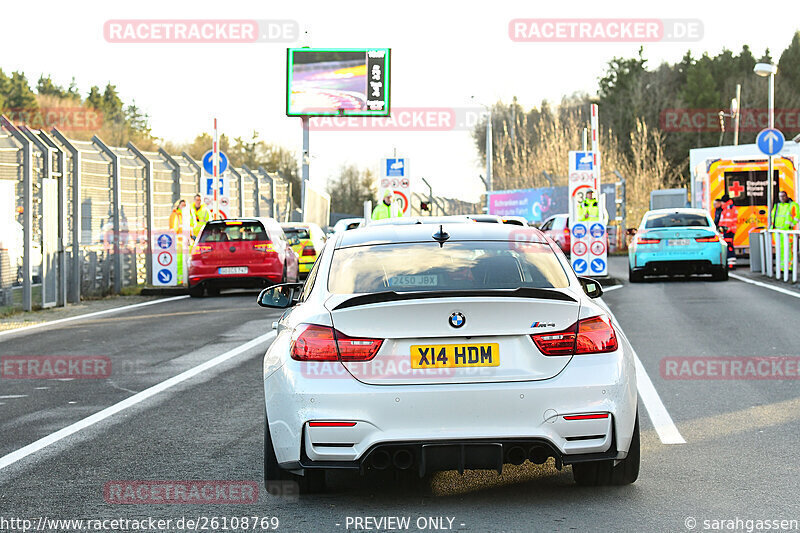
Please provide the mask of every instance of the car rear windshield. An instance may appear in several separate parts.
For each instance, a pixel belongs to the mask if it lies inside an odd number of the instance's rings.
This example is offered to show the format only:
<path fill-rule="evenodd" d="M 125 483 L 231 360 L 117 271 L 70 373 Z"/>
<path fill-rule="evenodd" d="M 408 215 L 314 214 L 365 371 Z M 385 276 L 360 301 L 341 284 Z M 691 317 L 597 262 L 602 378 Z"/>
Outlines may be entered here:
<path fill-rule="evenodd" d="M 382 244 L 344 248 L 335 251 L 332 261 L 328 285 L 329 291 L 338 294 L 352 294 L 391 291 L 401 292 L 418 291 L 475 290 L 529 288 L 563 288 L 569 285 L 567 275 L 548 244 L 487 241 L 446 242 L 441 248 L 437 242 Z"/>
<path fill-rule="evenodd" d="M 309 239 L 310 237 L 309 230 L 305 228 L 282 228 L 288 240 L 294 237 L 301 239 Z"/>
<path fill-rule="evenodd" d="M 670 213 L 668 214 L 657 214 L 648 216 L 645 225 L 646 229 L 681 227 L 709 227 L 708 219 L 705 215 L 686 213 Z"/>
<path fill-rule="evenodd" d="M 200 242 L 209 242 L 252 241 L 263 241 L 268 240 L 268 236 L 262 224 L 257 221 L 222 221 L 218 222 L 209 222 L 205 227 L 200 237 Z"/>

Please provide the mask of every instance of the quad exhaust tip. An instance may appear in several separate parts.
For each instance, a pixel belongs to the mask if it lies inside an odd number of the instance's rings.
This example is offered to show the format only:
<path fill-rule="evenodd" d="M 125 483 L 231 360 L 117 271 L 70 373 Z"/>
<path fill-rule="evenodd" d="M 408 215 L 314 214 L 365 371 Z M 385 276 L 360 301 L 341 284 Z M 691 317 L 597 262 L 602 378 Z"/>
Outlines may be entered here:
<path fill-rule="evenodd" d="M 392 461 L 389 452 L 385 450 L 378 450 L 372 454 L 371 459 L 371 466 L 377 470 L 384 470 L 388 468 Z"/>
<path fill-rule="evenodd" d="M 393 465 L 398 469 L 402 470 L 406 470 L 410 468 L 413 464 L 414 460 L 413 456 L 409 450 L 405 449 L 400 449 L 395 452 L 392 459 Z"/>
<path fill-rule="evenodd" d="M 528 454 L 528 458 L 532 463 L 537 464 L 543 464 L 547 461 L 551 454 L 550 450 L 542 446 L 534 446 L 530 448 Z"/>
<path fill-rule="evenodd" d="M 509 449 L 507 454 L 507 458 L 508 462 L 514 465 L 522 465 L 527 458 L 527 454 L 523 448 L 519 446 L 514 446 Z"/>

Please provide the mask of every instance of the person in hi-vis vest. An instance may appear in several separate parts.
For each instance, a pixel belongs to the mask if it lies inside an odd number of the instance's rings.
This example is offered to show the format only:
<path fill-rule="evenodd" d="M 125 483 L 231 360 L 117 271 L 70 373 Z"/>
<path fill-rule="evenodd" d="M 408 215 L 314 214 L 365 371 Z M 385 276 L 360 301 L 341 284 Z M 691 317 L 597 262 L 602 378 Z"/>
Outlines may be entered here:
<path fill-rule="evenodd" d="M 579 212 L 578 221 L 599 221 L 600 219 L 598 202 L 594 197 L 594 191 L 590 189 L 586 194 L 586 198 L 579 204 Z"/>
<path fill-rule="evenodd" d="M 773 206 L 771 221 L 771 225 L 773 229 L 784 230 L 793 230 L 800 220 L 800 207 L 797 202 L 791 199 L 785 191 L 780 191 L 779 196 L 779 202 Z M 782 269 L 784 264 L 784 250 L 788 245 L 788 270 L 793 270 L 793 241 L 794 237 L 791 235 L 777 234 L 775 240 L 775 245 L 777 249 L 779 265 Z M 789 243 L 784 243 L 786 239 Z"/>
<path fill-rule="evenodd" d="M 378 220 L 398 217 L 402 217 L 403 213 L 401 208 L 393 202 L 394 198 L 392 190 L 387 189 L 384 194 L 382 202 L 380 203 L 374 208 L 371 216 L 372 220 Z"/>
<path fill-rule="evenodd" d="M 183 284 L 183 252 L 185 241 L 188 236 L 184 234 L 184 211 L 186 207 L 186 200 L 180 199 L 175 203 L 169 218 L 169 228 L 175 234 L 176 242 L 176 268 L 177 284 Z"/>
<path fill-rule="evenodd" d="M 191 236 L 193 240 L 197 238 L 202 228 L 210 219 L 210 212 L 202 201 L 202 197 L 198 194 L 195 195 L 194 203 L 190 208 L 190 214 Z"/>

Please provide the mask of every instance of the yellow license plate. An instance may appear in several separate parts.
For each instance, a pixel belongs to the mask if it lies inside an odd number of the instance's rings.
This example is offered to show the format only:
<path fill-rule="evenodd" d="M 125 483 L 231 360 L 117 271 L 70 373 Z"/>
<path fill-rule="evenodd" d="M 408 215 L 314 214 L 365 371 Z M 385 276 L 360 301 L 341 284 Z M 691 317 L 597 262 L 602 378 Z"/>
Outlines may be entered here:
<path fill-rule="evenodd" d="M 499 366 L 499 343 L 489 343 L 485 344 L 456 344 L 434 345 L 411 345 L 411 366 L 415 369 L 472 367 L 494 367 Z"/>

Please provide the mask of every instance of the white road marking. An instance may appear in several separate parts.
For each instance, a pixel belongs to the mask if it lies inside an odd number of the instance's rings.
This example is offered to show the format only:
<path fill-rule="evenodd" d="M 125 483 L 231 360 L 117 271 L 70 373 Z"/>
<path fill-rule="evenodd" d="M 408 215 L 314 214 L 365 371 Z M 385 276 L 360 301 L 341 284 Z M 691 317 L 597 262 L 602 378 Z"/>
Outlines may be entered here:
<path fill-rule="evenodd" d="M 211 359 L 157 384 L 83 419 L 0 458 L 0 470 L 67 437 L 89 427 L 179 384 L 253 348 L 276 336 L 276 331 L 271 331 Z"/>
<path fill-rule="evenodd" d="M 618 289 L 623 287 L 624 286 L 620 284 L 618 285 L 613 285 L 606 288 L 605 286 L 603 289 L 603 293 Z"/>
<path fill-rule="evenodd" d="M 729 276 L 740 281 L 785 294 L 796 298 L 800 298 L 800 293 L 795 291 L 750 279 L 736 274 L 730 273 Z"/>
<path fill-rule="evenodd" d="M 662 401 L 635 350 L 633 350 L 638 393 L 647 411 L 649 417 L 660 439 L 663 444 L 685 444 L 686 442 L 680 433 Z M 615 322 L 619 323 L 611 310 L 606 306 L 611 314 Z"/>
<path fill-rule="evenodd" d="M 662 401 L 638 356 L 634 350 L 634 356 L 637 380 L 637 386 L 639 394 L 657 433 L 660 439 L 663 444 L 685 444 L 686 442 L 677 428 Z"/>
<path fill-rule="evenodd" d="M 0 331 L 0 336 L 8 335 L 40 328 L 102 315 L 162 303 L 184 299 L 189 297 L 187 294 L 178 296 L 137 303 L 79 315 L 64 318 L 40 323 L 9 330 Z"/>
<path fill-rule="evenodd" d="M 11 399 L 24 398 L 28 396 L 26 395 L 2 395 L 1 397 L 0 395 L 0 399 Z"/>

